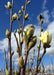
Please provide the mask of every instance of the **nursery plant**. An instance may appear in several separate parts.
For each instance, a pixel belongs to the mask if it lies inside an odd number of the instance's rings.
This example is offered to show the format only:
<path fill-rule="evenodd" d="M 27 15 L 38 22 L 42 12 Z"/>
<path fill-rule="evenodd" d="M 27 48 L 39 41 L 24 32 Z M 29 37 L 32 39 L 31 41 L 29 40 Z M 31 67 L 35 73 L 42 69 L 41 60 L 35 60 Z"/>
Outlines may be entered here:
<path fill-rule="evenodd" d="M 8 72 L 8 75 L 10 74 L 9 73 L 11 74 L 10 75 L 12 75 L 12 57 L 14 53 L 14 51 L 11 51 L 11 39 L 12 25 L 13 24 L 15 20 L 17 20 L 19 25 L 19 28 L 17 28 L 17 32 L 19 36 L 17 39 L 16 32 L 14 29 L 14 35 L 16 42 L 17 46 L 16 50 L 19 56 L 19 66 L 18 64 L 19 68 L 18 67 L 19 71 L 18 73 L 16 69 L 15 68 L 15 73 L 13 74 L 18 75 L 26 75 L 26 69 L 27 61 L 29 53 L 30 50 L 36 45 L 37 41 L 38 38 L 40 41 L 40 42 L 37 47 L 38 47 L 38 55 L 36 63 L 37 62 L 36 68 L 35 75 L 38 75 L 36 74 L 40 72 L 40 64 L 43 57 L 46 53 L 46 49 L 49 48 L 50 48 L 50 44 L 52 37 L 51 33 L 47 31 L 43 32 L 42 26 L 44 21 L 43 20 L 44 18 L 42 14 L 40 14 L 39 18 L 40 24 L 41 22 L 41 27 L 40 36 L 38 37 L 33 35 L 35 30 L 35 28 L 33 24 L 30 24 L 28 28 L 28 30 L 27 28 L 25 32 L 24 30 L 25 22 L 30 20 L 29 19 L 29 17 L 28 19 L 29 15 L 30 14 L 26 13 L 27 5 L 28 7 L 31 1 L 29 0 L 30 1 L 26 0 L 25 6 L 22 5 L 20 10 L 19 10 L 17 15 L 16 12 L 13 14 L 12 15 L 14 8 L 13 10 L 14 0 L 12 0 L 12 5 L 11 2 L 8 1 L 6 6 L 5 4 L 5 6 L 9 11 L 10 9 L 10 29 L 8 30 L 7 28 L 6 33 L 6 38 L 8 38 L 8 42 L 10 57 L 10 72 L 7 70 L 7 67 L 6 70 L 6 75 L 7 75 Z M 24 60 L 22 54 L 23 50 L 22 46 L 24 42 L 25 44 L 26 49 L 25 54 L 25 58 Z M 43 49 L 43 52 L 42 57 L 40 54 L 41 42 L 43 46 L 44 51 Z M 21 25 L 20 20 L 22 16 L 23 15 L 23 22 Z M 33 63 L 33 59 L 32 61 L 31 68 L 32 68 Z M 34 51 L 35 53 L 35 48 Z M 21 13 L 23 12 L 23 14 Z M 19 38 L 19 42 L 18 40 Z"/>

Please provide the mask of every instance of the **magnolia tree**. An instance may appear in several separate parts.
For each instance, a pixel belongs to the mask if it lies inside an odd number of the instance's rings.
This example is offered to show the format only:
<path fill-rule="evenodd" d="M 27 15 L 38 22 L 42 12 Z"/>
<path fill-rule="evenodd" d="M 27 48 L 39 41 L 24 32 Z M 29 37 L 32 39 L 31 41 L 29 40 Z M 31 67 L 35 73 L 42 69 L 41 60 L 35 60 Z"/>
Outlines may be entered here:
<path fill-rule="evenodd" d="M 5 5 L 6 8 L 10 10 L 10 30 L 7 29 L 6 32 L 6 38 L 7 36 L 9 43 L 8 41 L 9 46 L 10 58 L 10 73 L 6 67 L 6 75 L 10 75 L 8 74 L 12 75 L 12 57 L 14 53 L 14 51 L 11 52 L 11 39 L 12 25 L 16 19 L 17 21 L 18 19 L 19 27 L 20 28 L 17 28 L 17 32 L 19 36 L 17 39 L 16 32 L 16 31 L 14 31 L 14 35 L 16 40 L 17 46 L 16 50 L 19 56 L 19 65 L 17 66 L 19 66 L 18 70 L 19 68 L 19 72 L 18 73 L 16 69 L 15 71 L 15 75 L 22 75 L 20 74 L 25 75 L 26 75 L 26 70 L 27 60 L 29 53 L 30 49 L 31 49 L 35 46 L 37 42 L 37 37 L 35 36 L 33 36 L 35 29 L 34 25 L 32 23 L 27 30 L 26 28 L 26 31 L 24 31 L 25 21 L 29 21 L 28 17 L 29 15 L 30 14 L 26 13 L 26 9 L 27 7 L 30 3 L 31 2 L 26 0 L 25 7 L 23 6 L 21 6 L 21 11 L 20 9 L 17 15 L 16 13 L 12 14 L 14 0 L 12 0 L 12 5 L 8 0 L 7 5 Z M 50 47 L 49 43 L 50 44 L 52 37 L 51 38 L 51 33 L 47 31 L 46 30 L 43 34 L 43 30 L 42 27 L 44 16 L 43 18 L 42 14 L 40 14 L 39 19 L 39 20 L 41 24 L 41 33 L 39 37 L 38 38 L 40 41 L 40 43 L 38 45 L 38 55 L 36 63 L 37 62 L 36 68 L 35 75 L 37 75 L 37 74 L 40 70 L 40 66 L 39 66 L 43 57 L 44 56 L 46 52 L 46 48 L 49 48 Z M 26 50 L 25 53 L 25 59 L 23 59 L 22 52 L 23 52 L 23 48 L 22 47 L 24 41 L 25 43 Z M 42 41 L 43 46 L 43 50 L 44 48 L 42 56 L 40 54 L 41 43 Z M 21 25 L 20 21 L 22 14 L 23 11 L 23 22 Z M 32 69 L 33 59 L 32 61 L 31 67 Z"/>

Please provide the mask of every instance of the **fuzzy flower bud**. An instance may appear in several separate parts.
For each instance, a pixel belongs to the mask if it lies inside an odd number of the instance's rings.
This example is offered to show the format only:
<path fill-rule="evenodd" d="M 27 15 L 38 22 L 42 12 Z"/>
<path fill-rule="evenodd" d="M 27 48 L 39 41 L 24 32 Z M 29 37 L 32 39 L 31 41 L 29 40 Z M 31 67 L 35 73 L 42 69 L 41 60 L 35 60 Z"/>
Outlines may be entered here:
<path fill-rule="evenodd" d="M 6 38 L 9 38 L 9 35 L 10 33 L 7 28 L 6 33 Z"/>
<path fill-rule="evenodd" d="M 19 61 L 19 65 L 22 69 L 24 64 L 23 56 L 20 56 Z"/>
<path fill-rule="evenodd" d="M 18 73 L 16 69 L 15 70 L 15 75 L 19 74 Z"/>
<path fill-rule="evenodd" d="M 18 13 L 21 14 L 21 10 L 20 9 Z"/>
<path fill-rule="evenodd" d="M 19 50 L 17 46 L 16 50 L 18 54 L 19 52 Z"/>
<path fill-rule="evenodd" d="M 34 25 L 32 24 L 28 27 L 30 28 L 34 28 L 35 29 Z"/>
<path fill-rule="evenodd" d="M 8 0 L 7 5 L 5 5 L 6 8 L 11 9 L 11 4 Z"/>
<path fill-rule="evenodd" d="M 25 43 L 29 41 L 28 40 L 24 34 L 23 39 Z"/>
<path fill-rule="evenodd" d="M 32 47 L 34 47 L 37 41 L 37 39 L 35 35 L 31 40 L 28 45 L 28 47 L 29 51 Z"/>
<path fill-rule="evenodd" d="M 21 32 L 19 31 L 21 30 L 17 29 L 18 34 Z"/>
<path fill-rule="evenodd" d="M 6 75 L 10 75 L 9 71 L 6 69 Z"/>
<path fill-rule="evenodd" d="M 40 48 L 40 44 L 39 43 L 37 47 Z"/>
<path fill-rule="evenodd" d="M 20 43 L 21 45 L 23 42 L 23 38 L 21 38 Z"/>
<path fill-rule="evenodd" d="M 24 6 L 21 7 L 22 11 L 26 10 L 24 8 Z"/>
<path fill-rule="evenodd" d="M 25 20 L 27 20 L 29 15 L 28 12 L 25 16 Z"/>
<path fill-rule="evenodd" d="M 39 65 L 38 67 L 38 73 L 39 73 L 41 68 L 40 67 Z"/>
<path fill-rule="evenodd" d="M 18 17 L 16 13 L 12 16 L 12 21 L 15 21 Z"/>
<path fill-rule="evenodd" d="M 27 32 L 28 39 L 33 36 L 34 32 L 34 28 L 29 28 Z"/>
<path fill-rule="evenodd" d="M 20 28 L 20 34 L 22 32 L 22 28 Z"/>
<path fill-rule="evenodd" d="M 31 1 L 29 1 L 28 0 L 27 5 L 31 3 Z"/>

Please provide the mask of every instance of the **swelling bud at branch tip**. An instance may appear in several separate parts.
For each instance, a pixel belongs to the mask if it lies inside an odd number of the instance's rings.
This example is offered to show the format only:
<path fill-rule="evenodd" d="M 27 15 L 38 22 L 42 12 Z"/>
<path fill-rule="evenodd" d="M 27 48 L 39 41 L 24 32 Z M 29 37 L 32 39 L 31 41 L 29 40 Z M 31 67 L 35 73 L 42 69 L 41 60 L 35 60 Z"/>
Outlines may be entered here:
<path fill-rule="evenodd" d="M 39 43 L 37 47 L 40 48 L 40 44 Z"/>
<path fill-rule="evenodd" d="M 22 11 L 26 10 L 24 8 L 24 6 L 21 6 Z"/>
<path fill-rule="evenodd" d="M 11 4 L 8 0 L 7 5 L 5 5 L 6 8 L 11 9 Z"/>
<path fill-rule="evenodd" d="M 9 71 L 6 69 L 6 75 L 10 75 Z"/>
<path fill-rule="evenodd" d="M 20 56 L 19 61 L 19 65 L 22 69 L 24 64 L 23 56 Z"/>
<path fill-rule="evenodd" d="M 29 28 L 34 28 L 35 29 L 34 25 L 32 24 L 30 24 Z"/>
<path fill-rule="evenodd" d="M 23 39 L 23 40 L 26 44 L 28 41 L 28 40 L 24 34 Z"/>
<path fill-rule="evenodd" d="M 20 39 L 20 44 L 24 43 L 23 42 L 23 38 Z"/>
<path fill-rule="evenodd" d="M 34 31 L 35 29 L 33 25 L 31 24 L 27 30 L 27 33 L 28 39 L 32 37 L 34 33 Z"/>
<path fill-rule="evenodd" d="M 6 38 L 9 38 L 9 35 L 10 33 L 7 28 L 6 33 Z"/>
<path fill-rule="evenodd" d="M 28 12 L 25 16 L 25 20 L 27 20 L 29 15 Z"/>
<path fill-rule="evenodd" d="M 28 47 L 29 51 L 32 47 L 34 47 L 37 41 L 37 37 L 35 35 L 30 41 L 28 45 Z"/>
<path fill-rule="evenodd" d="M 28 0 L 27 5 L 31 3 L 31 1 L 29 1 Z"/>
<path fill-rule="evenodd" d="M 39 65 L 38 67 L 38 73 L 39 73 L 41 68 L 40 67 Z"/>
<path fill-rule="evenodd" d="M 18 13 L 21 14 L 21 10 L 20 9 Z"/>
<path fill-rule="evenodd" d="M 18 17 L 16 13 L 12 16 L 12 21 L 16 21 L 14 20 L 18 19 Z"/>
<path fill-rule="evenodd" d="M 15 75 L 18 75 L 18 73 L 16 69 L 15 70 Z"/>
<path fill-rule="evenodd" d="M 17 31 L 18 35 L 20 32 L 20 30 L 18 28 Z"/>
<path fill-rule="evenodd" d="M 17 46 L 16 50 L 18 54 L 19 52 L 19 48 Z"/>

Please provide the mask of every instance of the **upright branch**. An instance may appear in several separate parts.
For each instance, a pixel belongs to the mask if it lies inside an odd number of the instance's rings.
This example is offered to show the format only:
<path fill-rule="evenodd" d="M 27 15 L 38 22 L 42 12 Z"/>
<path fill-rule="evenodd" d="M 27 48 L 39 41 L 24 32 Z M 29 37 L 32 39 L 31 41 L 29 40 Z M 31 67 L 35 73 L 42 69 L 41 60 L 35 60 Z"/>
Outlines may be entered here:
<path fill-rule="evenodd" d="M 11 37 L 12 25 L 12 21 L 13 23 L 12 18 L 12 13 L 14 0 L 12 0 L 12 6 L 10 2 L 6 3 L 8 4 L 4 6 L 10 10 L 10 31 L 6 30 L 6 37 L 8 38 L 9 42 L 8 44 L 9 46 L 10 58 L 10 75 L 12 75 L 12 62 L 11 49 Z"/>
<path fill-rule="evenodd" d="M 13 4 L 14 0 L 12 0 L 12 6 L 10 12 L 10 32 L 9 41 L 9 45 L 10 57 L 10 75 L 12 75 L 12 62 L 11 51 L 11 37 L 12 25 L 12 16 Z"/>
<path fill-rule="evenodd" d="M 8 53 L 6 57 L 6 50 L 4 48 L 5 58 L 6 68 L 8 71 Z"/>
<path fill-rule="evenodd" d="M 23 27 L 22 32 L 22 36 L 23 38 L 23 34 L 25 22 L 25 17 L 27 5 L 27 0 L 26 0 L 25 7 L 23 19 Z"/>
<path fill-rule="evenodd" d="M 44 48 L 44 51 L 38 64 L 37 65 L 35 75 L 37 75 L 38 71 L 38 68 L 40 64 L 42 59 L 46 52 L 46 48 Z"/>
<path fill-rule="evenodd" d="M 50 44 L 52 37 L 50 32 L 46 31 L 43 33 L 42 31 L 43 31 L 42 27 L 43 21 L 43 17 L 41 13 L 39 19 L 41 23 L 41 35 L 41 36 L 37 38 L 41 41 L 39 45 L 38 43 L 38 51 L 40 51 L 40 49 L 41 45 L 40 47 L 41 42 L 42 42 L 44 50 L 43 54 L 42 55 L 41 57 L 39 53 L 39 55 L 37 61 L 37 65 L 35 75 L 37 75 L 38 71 L 38 68 L 40 64 L 42 59 L 46 52 L 46 48 L 49 48 L 50 47 L 49 43 Z M 49 38 L 50 38 L 50 39 L 49 40 Z"/>
<path fill-rule="evenodd" d="M 41 44 L 41 40 L 39 45 L 38 43 L 38 53 L 37 64 L 37 73 L 38 71 L 38 64 L 40 60 L 38 60 L 40 57 L 40 52 Z M 43 32 L 42 26 L 43 22 L 43 18 L 42 14 L 40 14 L 39 19 L 39 21 L 41 22 L 41 26 L 40 37 L 41 35 L 42 30 Z"/>

